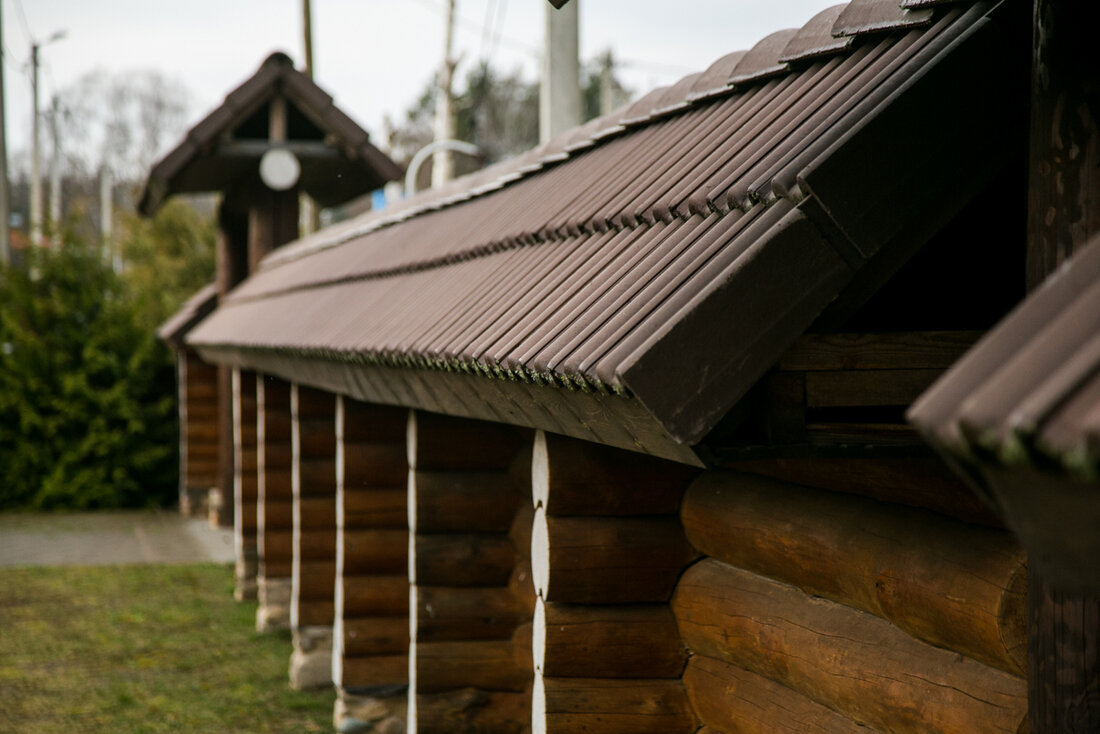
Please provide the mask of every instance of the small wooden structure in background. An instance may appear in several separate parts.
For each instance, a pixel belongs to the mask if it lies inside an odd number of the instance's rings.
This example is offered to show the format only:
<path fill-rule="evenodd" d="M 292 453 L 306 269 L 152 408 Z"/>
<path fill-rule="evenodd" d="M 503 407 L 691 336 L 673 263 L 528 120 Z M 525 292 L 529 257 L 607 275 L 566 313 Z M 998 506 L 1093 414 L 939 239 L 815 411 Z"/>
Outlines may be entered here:
<path fill-rule="evenodd" d="M 299 236 L 299 196 L 305 193 L 321 206 L 333 206 L 370 192 L 403 173 L 395 163 L 370 143 L 368 134 L 332 103 L 334 99 L 299 70 L 284 53 L 272 53 L 251 77 L 226 96 L 224 102 L 188 131 L 182 142 L 152 167 L 139 204 L 141 214 L 152 217 L 169 195 L 190 192 L 219 192 L 216 283 L 199 294 L 161 329 L 162 337 L 178 349 L 180 366 L 181 440 L 185 451 L 181 451 L 181 508 L 189 512 L 205 489 L 213 523 L 234 526 L 238 553 L 238 595 L 254 598 L 258 564 L 256 527 L 267 526 L 255 516 L 259 483 L 257 475 L 256 375 L 207 365 L 183 346 L 183 335 L 254 270 L 266 254 Z M 297 179 L 275 190 L 262 180 L 260 166 L 265 154 L 274 150 L 291 152 L 299 164 Z M 272 591 L 272 607 L 288 608 L 277 582 L 262 585 Z M 272 445 L 265 452 L 269 463 L 279 462 Z M 210 441 L 218 442 L 212 456 Z"/>
<path fill-rule="evenodd" d="M 332 398 L 331 424 L 315 425 L 317 445 L 333 445 L 335 491 L 332 667 L 341 726 L 416 731 L 690 733 L 805 731 L 1017 732 L 1025 730 L 1038 675 L 1026 656 L 1028 563 L 1009 519 L 974 494 L 904 421 L 905 410 L 1023 297 L 1024 248 L 1003 248 L 1024 230 L 1023 210 L 1004 206 L 1026 191 L 1028 16 L 1021 3 L 853 0 L 593 122 L 527 154 L 266 258 L 257 271 L 186 339 L 206 360 Z M 395 483 L 403 470 L 408 482 L 402 518 Z M 291 480 L 304 487 L 306 464 L 298 457 Z M 299 583 L 292 604 L 312 601 Z"/>

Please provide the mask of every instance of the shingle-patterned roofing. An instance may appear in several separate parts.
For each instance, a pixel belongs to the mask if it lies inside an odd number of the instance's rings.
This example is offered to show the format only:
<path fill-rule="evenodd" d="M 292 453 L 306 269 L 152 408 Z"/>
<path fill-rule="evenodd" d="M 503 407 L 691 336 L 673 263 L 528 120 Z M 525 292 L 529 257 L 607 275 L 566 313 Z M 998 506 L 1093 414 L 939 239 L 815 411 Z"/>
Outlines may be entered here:
<path fill-rule="evenodd" d="M 1014 53 L 991 2 L 910 13 L 882 0 L 890 9 L 836 44 L 823 41 L 823 21 L 870 4 L 860 1 L 818 16 L 800 30 L 774 34 L 746 53 L 725 57 L 700 75 L 659 91 L 514 159 L 280 249 L 188 338 L 208 356 L 356 392 L 360 397 L 531 425 L 587 437 L 633 416 L 624 437 L 595 439 L 669 455 L 674 445 L 697 443 L 877 252 L 944 222 L 1002 165 L 1004 137 L 1020 113 L 1017 81 L 999 72 Z M 504 394 L 490 410 L 479 403 L 497 388 Z M 572 395 L 597 396 L 571 408 Z"/>
<path fill-rule="evenodd" d="M 178 311 L 164 322 L 157 330 L 157 336 L 178 349 L 183 346 L 183 340 L 187 333 L 213 311 L 217 303 L 217 287 L 215 283 L 211 283 L 201 289 L 194 294 L 182 305 Z"/>
<path fill-rule="evenodd" d="M 1100 480 L 1100 236 L 1058 270 L 1043 285 L 980 342 L 915 403 L 909 416 L 934 444 L 966 460 L 1059 469 L 1086 480 Z"/>
<path fill-rule="evenodd" d="M 326 135 L 326 144 L 336 155 L 323 163 L 309 159 L 302 166 L 302 187 L 325 206 L 340 204 L 400 177 L 403 172 L 391 159 L 370 143 L 368 134 L 333 103 L 333 98 L 304 74 L 294 69 L 290 57 L 276 51 L 265 60 L 255 74 L 227 95 L 223 103 L 190 129 L 181 143 L 153 166 L 140 200 L 139 210 L 148 217 L 156 212 L 166 198 L 175 193 L 224 190 L 249 175 L 256 176 L 259 156 L 221 155 L 218 147 L 251 115 L 276 94 L 284 95 L 295 108 Z"/>

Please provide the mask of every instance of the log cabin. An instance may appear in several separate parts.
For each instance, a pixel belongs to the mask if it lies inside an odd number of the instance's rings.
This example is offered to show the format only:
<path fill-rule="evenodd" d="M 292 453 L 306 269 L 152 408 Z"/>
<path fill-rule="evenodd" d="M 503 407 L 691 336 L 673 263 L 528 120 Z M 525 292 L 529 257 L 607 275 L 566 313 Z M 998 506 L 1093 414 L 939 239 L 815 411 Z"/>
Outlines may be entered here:
<path fill-rule="evenodd" d="M 295 524 L 293 604 L 330 600 L 331 676 L 339 694 L 335 716 L 341 731 L 480 732 L 1023 732 L 1029 728 L 1028 587 L 1030 546 L 981 485 L 967 482 L 904 421 L 907 408 L 1024 297 L 1027 220 L 1031 17 L 1026 2 L 852 0 L 548 142 L 536 150 L 274 251 L 184 339 L 203 359 L 288 393 L 334 406 L 308 415 L 290 408 L 292 502 L 305 503 L 305 484 L 333 484 L 336 504 L 326 528 Z M 315 547 L 335 545 L 334 569 L 303 569 Z"/>

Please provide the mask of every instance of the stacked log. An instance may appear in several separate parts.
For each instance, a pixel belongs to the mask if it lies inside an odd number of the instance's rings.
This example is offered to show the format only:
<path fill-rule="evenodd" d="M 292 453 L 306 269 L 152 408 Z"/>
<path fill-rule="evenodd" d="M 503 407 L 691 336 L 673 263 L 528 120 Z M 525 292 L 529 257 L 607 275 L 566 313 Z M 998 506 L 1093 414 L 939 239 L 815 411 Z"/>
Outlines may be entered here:
<path fill-rule="evenodd" d="M 258 549 L 257 544 L 257 410 L 256 373 L 234 369 L 232 375 L 233 403 L 233 431 L 234 469 L 233 495 L 234 499 L 235 597 L 238 601 L 255 599 L 257 594 Z"/>
<path fill-rule="evenodd" d="M 178 353 L 178 375 L 180 426 L 180 505 L 182 514 L 192 517 L 205 517 L 208 512 L 208 497 L 210 490 L 218 481 L 219 426 L 218 421 L 218 376 L 217 368 L 204 362 L 190 349 L 181 349 Z"/>
<path fill-rule="evenodd" d="M 695 709 L 705 725 L 717 732 L 824 731 L 954 732 L 961 731 L 1017 732 L 1027 718 L 1026 685 L 1023 677 L 1025 558 L 1008 532 L 971 525 L 925 511 L 733 472 L 711 472 L 700 477 L 685 493 L 681 517 L 689 540 L 709 557 L 690 568 L 677 585 L 672 606 L 682 638 L 693 654 L 683 680 Z"/>
<path fill-rule="evenodd" d="M 523 451 L 522 433 L 501 425 L 412 412 L 408 424 L 409 485 L 408 492 L 410 608 L 409 731 L 428 733 L 461 731 L 508 734 L 523 732 L 529 724 L 531 679 L 529 621 L 533 604 L 525 547 L 532 516 L 524 500 L 529 483 L 523 468 L 530 465 L 530 453 Z"/>
<path fill-rule="evenodd" d="M 291 385 L 270 375 L 257 380 L 257 541 L 258 559 L 257 592 L 259 604 L 257 611 L 257 630 L 262 632 L 289 628 L 292 589 L 293 535 L 292 442 L 292 424 L 290 400 Z"/>
<path fill-rule="evenodd" d="M 291 685 L 298 689 L 326 687 L 332 683 L 332 628 L 334 616 L 336 553 L 336 466 L 335 395 L 295 384 L 291 388 L 293 525 L 292 586 L 290 621 L 294 644 L 290 668 Z"/>
<path fill-rule="evenodd" d="M 336 408 L 337 470 L 337 536 L 333 680 L 338 690 L 335 721 L 350 717 L 380 728 L 403 726 L 407 705 L 409 614 L 407 499 L 408 469 L 405 444 L 407 409 L 365 404 L 340 395 Z"/>
<path fill-rule="evenodd" d="M 668 601 L 680 575 L 696 554 L 684 535 L 677 514 L 683 492 L 696 472 L 668 462 L 538 431 L 535 440 L 532 467 L 532 492 L 535 514 L 532 532 L 532 573 L 537 599 L 532 631 L 534 679 L 532 719 L 533 732 L 599 731 L 612 733 L 694 732 L 699 724 L 680 677 L 687 659 Z"/>

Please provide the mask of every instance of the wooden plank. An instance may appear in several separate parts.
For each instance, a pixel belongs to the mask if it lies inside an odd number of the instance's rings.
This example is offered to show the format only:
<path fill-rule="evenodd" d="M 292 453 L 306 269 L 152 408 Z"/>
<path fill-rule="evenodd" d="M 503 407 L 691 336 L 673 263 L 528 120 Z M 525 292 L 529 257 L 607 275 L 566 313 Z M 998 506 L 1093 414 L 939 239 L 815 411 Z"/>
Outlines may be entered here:
<path fill-rule="evenodd" d="M 296 540 L 298 557 L 304 561 L 327 561 L 335 558 L 336 540 L 336 533 L 335 529 L 312 530 L 308 529 L 297 533 Z"/>
<path fill-rule="evenodd" d="M 508 585 L 515 561 L 515 553 L 511 543 L 505 536 L 485 534 L 418 534 L 413 535 L 415 551 L 410 567 L 413 582 L 425 586 L 457 586 L 496 587 Z"/>
<path fill-rule="evenodd" d="M 871 730 L 780 684 L 739 667 L 701 655 L 694 655 L 688 663 L 683 680 L 689 698 L 700 719 L 715 732 L 736 732 L 740 734 L 875 734 Z"/>
<path fill-rule="evenodd" d="M 511 639 L 503 640 L 489 640 L 426 642 L 416 641 L 416 679 L 417 693 L 430 693 L 471 687 L 485 690 L 522 692 L 529 686 L 531 678 L 531 670 L 520 670 L 513 658 Z"/>
<path fill-rule="evenodd" d="M 298 598 L 297 626 L 301 627 L 318 626 L 332 626 L 334 619 L 334 602 L 329 600 L 305 597 Z"/>
<path fill-rule="evenodd" d="M 403 529 L 350 529 L 343 532 L 344 569 L 346 574 L 392 575 L 408 570 L 408 533 Z"/>
<path fill-rule="evenodd" d="M 541 507 L 536 512 L 532 541 L 532 573 L 536 590 L 543 600 L 593 604 L 641 603 L 667 601 L 682 571 L 697 556 L 684 535 L 678 517 L 672 516 L 614 518 L 610 517 L 548 517 Z"/>
<path fill-rule="evenodd" d="M 344 619 L 369 616 L 404 616 L 407 620 L 409 605 L 409 584 L 406 572 L 396 575 L 361 575 L 350 571 L 346 566 L 342 578 L 344 602 Z"/>
<path fill-rule="evenodd" d="M 680 680 L 635 680 L 584 678 L 543 678 L 536 681 L 532 704 L 532 729 L 550 734 L 579 734 L 583 732 L 599 732 L 603 734 L 689 734 L 698 728 L 698 721 Z"/>
<path fill-rule="evenodd" d="M 373 404 L 366 403 L 345 397 L 345 419 L 343 437 L 348 444 L 363 443 L 399 443 L 403 446 L 406 439 L 408 416 L 408 409 L 404 407 Z"/>
<path fill-rule="evenodd" d="M 342 682 L 344 689 L 365 688 L 376 686 L 403 685 L 408 683 L 409 660 L 406 654 L 397 654 L 393 655 L 361 657 L 345 656 L 342 661 Z"/>
<path fill-rule="evenodd" d="M 505 533 L 511 528 L 516 509 L 520 502 L 520 495 L 505 472 L 452 472 L 415 470 L 410 477 L 411 484 L 409 526 L 413 531 L 431 533 L 462 532 Z"/>
<path fill-rule="evenodd" d="M 540 599 L 537 603 L 533 625 L 533 664 L 543 675 L 553 677 L 624 678 L 677 678 L 682 673 L 687 656 L 676 627 L 675 619 L 667 604 L 597 606 L 545 603 Z"/>
<path fill-rule="evenodd" d="M 414 709 L 415 718 L 410 717 L 409 730 L 422 734 L 453 734 L 458 731 L 467 734 L 522 734 L 529 731 L 531 704 L 529 694 L 478 690 L 474 688 L 466 688 L 456 691 L 417 695 Z"/>
<path fill-rule="evenodd" d="M 345 486 L 349 488 L 363 488 L 403 486 L 407 480 L 408 466 L 404 443 L 350 443 L 344 442 L 344 476 Z"/>
<path fill-rule="evenodd" d="M 330 457 L 304 457 L 300 459 L 298 469 L 300 476 L 300 490 L 302 494 L 321 494 L 334 493 L 336 484 L 336 469 L 335 454 Z"/>
<path fill-rule="evenodd" d="M 412 425 L 408 433 L 408 453 L 410 465 L 416 470 L 455 470 L 482 471 L 507 468 L 522 444 L 523 432 L 505 424 L 467 419 L 417 411 L 410 420 Z"/>
<path fill-rule="evenodd" d="M 971 331 L 934 331 L 910 332 L 803 334 L 779 360 L 775 368 L 781 371 L 895 370 L 902 369 L 930 369 L 943 370 L 951 366 L 982 336 L 983 332 Z"/>
<path fill-rule="evenodd" d="M 506 587 L 485 588 L 440 587 L 417 585 L 414 594 L 417 606 L 417 642 L 448 641 L 490 639 L 511 639 L 517 625 L 529 618 L 529 613 Z"/>
<path fill-rule="evenodd" d="M 915 639 L 885 620 L 834 602 L 809 596 L 797 589 L 708 558 L 687 570 L 671 603 L 684 641 L 693 652 L 728 662 L 771 679 L 870 727 L 893 732 L 929 734 L 970 731 L 1017 733 L 1028 712 L 1025 680 Z"/>
<path fill-rule="evenodd" d="M 893 406 L 908 406 L 944 372 L 939 369 L 896 369 L 892 370 L 853 370 L 829 372 L 807 372 L 805 376 L 806 404 L 808 409 L 823 408 Z"/>
<path fill-rule="evenodd" d="M 532 465 L 532 492 L 535 505 L 542 505 L 550 516 L 588 515 L 611 515 L 615 516 L 668 514 L 677 512 L 682 493 L 697 472 L 695 468 L 645 455 L 539 431 L 535 435 Z"/>
<path fill-rule="evenodd" d="M 409 626 L 407 617 L 357 617 L 352 619 L 345 618 L 342 625 L 343 633 L 343 650 L 345 656 L 358 657 L 381 655 L 398 655 L 407 653 L 409 642 Z"/>
<path fill-rule="evenodd" d="M 973 526 L 919 510 L 890 505 L 859 497 L 811 489 L 751 475 L 732 472 L 709 472 L 694 482 L 685 495 L 681 517 L 688 538 L 697 549 L 726 563 L 792 584 L 805 591 L 881 616 L 917 638 L 964 654 L 1022 677 L 1026 654 L 1026 555 L 1010 532 Z"/>
<path fill-rule="evenodd" d="M 408 491 L 404 486 L 396 488 L 356 488 L 345 486 L 343 497 L 344 501 L 344 525 L 345 529 L 368 528 L 407 528 L 407 515 Z"/>

